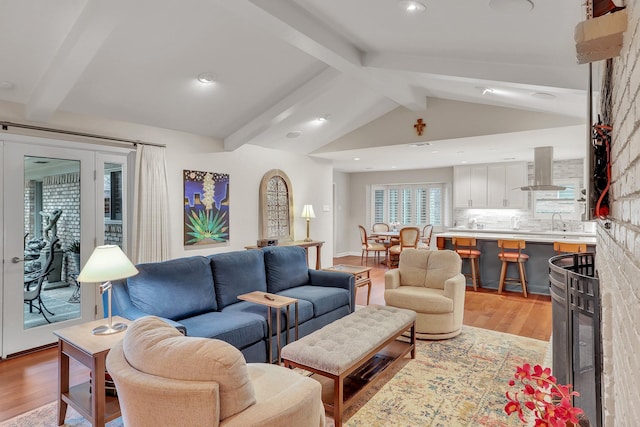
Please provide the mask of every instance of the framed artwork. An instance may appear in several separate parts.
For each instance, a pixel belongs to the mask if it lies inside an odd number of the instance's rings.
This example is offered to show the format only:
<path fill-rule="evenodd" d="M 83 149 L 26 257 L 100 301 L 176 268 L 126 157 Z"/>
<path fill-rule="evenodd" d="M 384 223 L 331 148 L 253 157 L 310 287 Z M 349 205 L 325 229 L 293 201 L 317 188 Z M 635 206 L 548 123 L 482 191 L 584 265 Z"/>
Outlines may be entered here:
<path fill-rule="evenodd" d="M 220 173 L 187 170 L 183 170 L 184 194 L 184 245 L 200 245 L 220 243 L 225 243 L 229 241 L 229 175 Z"/>

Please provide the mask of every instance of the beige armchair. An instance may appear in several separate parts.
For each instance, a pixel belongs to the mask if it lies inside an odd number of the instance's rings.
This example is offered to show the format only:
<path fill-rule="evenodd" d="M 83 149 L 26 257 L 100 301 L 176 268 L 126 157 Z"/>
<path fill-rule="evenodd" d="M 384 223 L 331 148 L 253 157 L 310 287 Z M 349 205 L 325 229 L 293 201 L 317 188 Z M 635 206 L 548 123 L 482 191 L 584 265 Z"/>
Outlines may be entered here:
<path fill-rule="evenodd" d="M 461 272 L 461 259 L 458 254 L 451 250 L 429 251 L 414 249 L 406 249 L 400 253 L 399 267 L 385 272 L 385 305 L 413 310 L 417 313 L 416 322 L 416 334 L 419 339 L 447 339 L 457 336 L 461 331 L 463 319 L 465 294 L 466 288 L 465 277 Z"/>
<path fill-rule="evenodd" d="M 107 357 L 107 369 L 115 382 L 124 423 L 128 427 L 197 426 L 280 426 L 289 425 L 319 427 L 325 426 L 325 413 L 321 398 L 321 385 L 314 380 L 277 365 L 257 363 L 247 363 L 239 350 L 225 342 L 213 339 L 186 337 L 158 317 L 148 316 L 134 321 L 126 332 L 121 342 L 112 348 Z"/>

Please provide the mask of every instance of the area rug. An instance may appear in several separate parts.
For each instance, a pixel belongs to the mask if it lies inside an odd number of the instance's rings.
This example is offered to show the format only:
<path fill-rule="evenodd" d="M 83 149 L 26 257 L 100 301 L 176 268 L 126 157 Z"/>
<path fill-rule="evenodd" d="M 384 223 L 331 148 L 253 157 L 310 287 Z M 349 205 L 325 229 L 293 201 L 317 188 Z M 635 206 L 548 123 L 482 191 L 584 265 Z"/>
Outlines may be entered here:
<path fill-rule="evenodd" d="M 344 425 L 348 427 L 427 426 L 455 427 L 460 426 L 489 426 L 496 427 L 521 425 L 516 416 L 507 417 L 503 410 L 506 403 L 505 392 L 517 366 L 527 362 L 533 364 L 544 362 L 549 342 L 465 326 L 462 334 L 453 339 L 441 341 L 418 341 L 415 361 L 407 359 L 385 374 L 344 413 Z M 56 403 L 52 403 L 0 424 L 3 427 L 56 427 Z M 69 407 L 65 426 L 85 427 L 90 424 Z M 107 424 L 108 427 L 122 427 L 121 418 Z M 327 425 L 334 426 L 329 417 Z"/>

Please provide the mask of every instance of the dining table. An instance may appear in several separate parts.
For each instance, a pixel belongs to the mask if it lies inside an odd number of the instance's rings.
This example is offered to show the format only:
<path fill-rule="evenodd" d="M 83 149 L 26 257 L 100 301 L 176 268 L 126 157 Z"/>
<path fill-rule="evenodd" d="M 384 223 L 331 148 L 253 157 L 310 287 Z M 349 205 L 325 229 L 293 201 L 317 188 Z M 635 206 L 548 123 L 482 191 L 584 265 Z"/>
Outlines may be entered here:
<path fill-rule="evenodd" d="M 384 244 L 385 248 L 385 258 L 382 263 L 389 266 L 389 248 L 394 244 L 396 244 L 399 239 L 400 231 L 378 231 L 376 232 L 371 232 L 370 236 L 377 239 L 380 243 Z"/>

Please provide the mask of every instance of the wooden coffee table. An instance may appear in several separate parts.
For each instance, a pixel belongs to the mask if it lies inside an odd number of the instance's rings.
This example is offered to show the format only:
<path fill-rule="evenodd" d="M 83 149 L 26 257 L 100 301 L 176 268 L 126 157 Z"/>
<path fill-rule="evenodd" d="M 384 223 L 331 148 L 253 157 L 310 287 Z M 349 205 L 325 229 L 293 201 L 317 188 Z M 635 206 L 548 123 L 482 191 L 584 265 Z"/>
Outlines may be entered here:
<path fill-rule="evenodd" d="M 238 299 L 266 306 L 267 310 L 268 338 L 268 349 L 269 359 L 272 359 L 272 316 L 271 309 L 275 308 L 279 311 L 276 317 L 277 339 L 277 359 L 276 363 L 280 365 L 281 355 L 281 341 L 280 337 L 281 331 L 280 316 L 279 312 L 281 308 L 286 307 L 287 324 L 286 327 L 286 342 L 288 345 L 289 339 L 290 305 L 295 304 L 295 340 L 298 340 L 298 299 L 288 297 L 259 291 L 255 291 L 250 293 L 239 295 Z"/>
<path fill-rule="evenodd" d="M 367 295 L 367 306 L 370 301 L 371 288 L 372 284 L 370 276 L 371 267 L 351 265 L 340 264 L 330 267 L 323 269 L 326 271 L 342 272 L 346 273 L 353 274 L 355 278 L 355 285 L 356 289 L 363 286 L 368 286 Z"/>
<path fill-rule="evenodd" d="M 355 398 L 370 387 L 382 372 L 399 362 L 408 354 L 415 359 L 415 312 L 409 310 L 377 305 L 368 305 L 315 331 L 299 340 L 283 347 L 283 361 L 285 367 L 295 367 L 315 373 L 313 377 L 323 384 L 323 402 L 326 410 L 332 413 L 336 427 L 342 426 L 343 411 L 354 402 Z M 409 336 L 409 340 L 400 337 L 405 333 Z M 344 339 L 344 334 L 351 334 L 348 339 Z M 376 313 L 382 311 L 386 313 Z"/>

